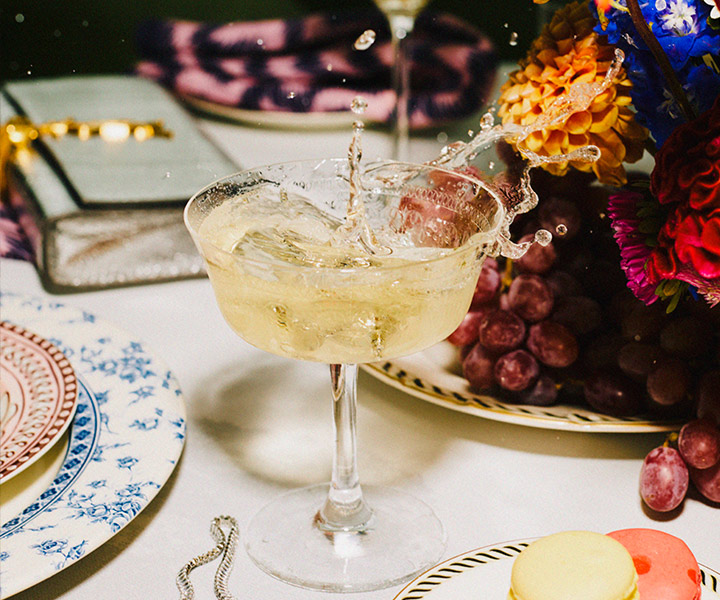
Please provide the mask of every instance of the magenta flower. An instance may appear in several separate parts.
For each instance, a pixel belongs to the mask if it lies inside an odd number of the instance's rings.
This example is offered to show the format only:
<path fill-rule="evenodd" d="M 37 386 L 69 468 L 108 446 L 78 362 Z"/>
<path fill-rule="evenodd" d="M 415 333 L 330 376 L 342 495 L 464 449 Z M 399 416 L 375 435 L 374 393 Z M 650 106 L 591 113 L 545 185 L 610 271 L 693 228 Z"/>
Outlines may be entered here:
<path fill-rule="evenodd" d="M 628 287 L 636 297 L 647 305 L 654 303 L 659 298 L 655 293 L 656 285 L 648 280 L 645 264 L 651 252 L 651 248 L 646 242 L 648 235 L 640 231 L 642 219 L 637 215 L 644 197 L 641 192 L 629 190 L 622 190 L 610 196 L 608 206 L 608 214 L 611 219 L 615 238 L 619 246 L 621 254 L 621 266 L 626 276 L 628 283 Z"/>

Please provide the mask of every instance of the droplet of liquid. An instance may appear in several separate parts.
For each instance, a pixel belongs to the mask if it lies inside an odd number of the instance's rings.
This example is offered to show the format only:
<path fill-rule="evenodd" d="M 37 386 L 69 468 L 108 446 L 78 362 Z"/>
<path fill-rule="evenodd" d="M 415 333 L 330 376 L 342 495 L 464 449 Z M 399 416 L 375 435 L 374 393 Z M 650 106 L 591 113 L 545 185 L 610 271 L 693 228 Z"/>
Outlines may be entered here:
<path fill-rule="evenodd" d="M 168 171 L 166 171 L 164 175 L 164 178 L 169 178 L 171 177 L 171 173 Z"/>
<path fill-rule="evenodd" d="M 563 236 L 567 234 L 567 227 L 563 224 L 558 224 L 556 228 L 556 231 L 558 235 Z"/>
<path fill-rule="evenodd" d="M 287 98 L 290 99 L 291 99 L 295 98 L 296 94 L 295 92 L 290 92 L 287 94 Z"/>
<path fill-rule="evenodd" d="M 256 43 L 257 43 L 258 46 L 263 46 L 264 44 L 264 40 L 262 39 L 258 39 Z"/>
<path fill-rule="evenodd" d="M 18 23 L 20 23 L 24 22 L 25 18 L 23 14 L 22 13 L 18 13 L 15 17 L 15 21 Z"/>
<path fill-rule="evenodd" d="M 486 112 L 483 116 L 480 121 L 480 126 L 482 131 L 486 131 L 493 127 L 494 121 L 494 115 L 490 112 Z"/>
<path fill-rule="evenodd" d="M 541 246 L 547 246 L 552 240 L 552 234 L 548 231 L 544 229 L 539 229 L 535 234 L 534 238 L 537 243 Z"/>
<path fill-rule="evenodd" d="M 469 129 L 467 133 L 468 133 L 468 136 L 472 138 L 475 134 L 474 130 L 470 129 Z"/>
<path fill-rule="evenodd" d="M 376 37 L 376 33 L 373 29 L 368 29 L 363 32 L 356 40 L 353 47 L 357 50 L 366 50 L 372 46 L 375 41 Z"/>
<path fill-rule="evenodd" d="M 357 96 L 352 99 L 351 105 L 351 110 L 356 114 L 363 114 L 367 108 L 368 105 L 366 100 L 362 96 Z"/>
<path fill-rule="evenodd" d="M 509 43 L 510 46 L 516 46 L 518 42 L 518 33 L 516 32 L 512 32 L 510 36 Z"/>
<path fill-rule="evenodd" d="M 491 170 L 494 170 L 495 166 L 495 162 L 494 161 L 490 161 L 488 164 L 488 168 Z"/>
<path fill-rule="evenodd" d="M 667 2 L 664 0 L 656 0 L 655 5 L 656 10 L 658 11 L 662 11 L 666 9 L 667 7 Z"/>

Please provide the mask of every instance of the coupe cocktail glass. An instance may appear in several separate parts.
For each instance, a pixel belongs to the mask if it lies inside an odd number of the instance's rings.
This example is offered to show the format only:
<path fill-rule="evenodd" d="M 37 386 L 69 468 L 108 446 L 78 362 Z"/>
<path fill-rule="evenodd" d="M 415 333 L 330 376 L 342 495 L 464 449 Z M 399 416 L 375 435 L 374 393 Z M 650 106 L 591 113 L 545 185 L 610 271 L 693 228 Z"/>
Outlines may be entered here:
<path fill-rule="evenodd" d="M 413 353 L 438 342 L 454 330 L 468 309 L 485 252 L 492 246 L 505 213 L 500 202 L 475 178 L 429 166 L 386 162 L 367 166 L 359 189 L 346 160 L 332 159 L 274 165 L 250 170 L 222 179 L 195 195 L 185 208 L 185 222 L 206 262 L 219 307 L 227 322 L 240 337 L 260 349 L 286 357 L 330 364 L 335 434 L 332 482 L 286 493 L 263 508 L 251 521 L 244 540 L 250 557 L 265 571 L 291 584 L 329 591 L 354 591 L 378 589 L 405 581 L 440 559 L 444 546 L 444 530 L 428 505 L 401 491 L 379 487 L 360 488 L 356 456 L 356 365 Z M 348 200 L 352 194 L 354 210 L 348 213 Z"/>

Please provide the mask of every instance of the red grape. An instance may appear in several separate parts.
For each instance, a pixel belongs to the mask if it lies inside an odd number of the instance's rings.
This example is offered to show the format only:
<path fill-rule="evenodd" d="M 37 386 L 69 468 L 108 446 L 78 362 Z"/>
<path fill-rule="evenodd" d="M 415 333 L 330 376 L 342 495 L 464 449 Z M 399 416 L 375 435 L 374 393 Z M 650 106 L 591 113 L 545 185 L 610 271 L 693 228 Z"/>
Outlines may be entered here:
<path fill-rule="evenodd" d="M 628 314 L 623 317 L 621 323 L 623 335 L 628 339 L 639 341 L 644 341 L 649 339 L 656 335 L 661 329 L 666 318 L 664 308 L 660 302 L 647 306 L 639 302 L 635 302 Z"/>
<path fill-rule="evenodd" d="M 688 466 L 698 469 L 705 469 L 717 464 L 720 459 L 720 431 L 713 423 L 706 419 L 696 419 L 687 423 L 681 428 L 678 439 L 678 450 Z"/>
<path fill-rule="evenodd" d="M 491 302 L 495 297 L 500 287 L 501 281 L 501 276 L 498 270 L 496 261 L 491 258 L 487 258 L 484 262 L 477 282 L 471 305 L 471 309 L 476 309 L 482 305 Z"/>
<path fill-rule="evenodd" d="M 462 346 L 459 350 L 459 354 L 460 362 L 462 363 L 469 354 L 475 345 L 475 343 L 471 343 L 466 346 Z"/>
<path fill-rule="evenodd" d="M 487 311 L 471 311 L 467 313 L 460 324 L 453 333 L 448 336 L 447 341 L 456 346 L 466 346 L 475 343 L 478 339 L 479 332 L 478 331 L 479 325 Z"/>
<path fill-rule="evenodd" d="M 639 414 L 642 404 L 642 391 L 637 384 L 622 374 L 612 371 L 599 371 L 586 378 L 583 388 L 585 398 L 589 405 L 599 412 L 615 416 L 627 416 Z"/>
<path fill-rule="evenodd" d="M 521 274 L 514 279 L 508 291 L 508 299 L 510 306 L 514 312 L 527 321 L 536 322 L 546 318 L 551 312 L 553 305 L 553 295 L 547 283 L 537 275 Z"/>
<path fill-rule="evenodd" d="M 577 358 L 579 350 L 576 338 L 564 325 L 550 321 L 543 321 L 530 327 L 527 343 L 527 347 L 539 361 L 548 366 L 562 368 L 571 365 Z"/>
<path fill-rule="evenodd" d="M 704 323 L 700 319 L 691 316 L 678 318 L 665 325 L 660 333 L 660 345 L 668 353 L 682 357 L 692 358 L 709 354 L 712 337 L 712 327 Z"/>
<path fill-rule="evenodd" d="M 617 356 L 617 363 L 621 370 L 627 375 L 635 380 L 644 382 L 663 356 L 663 352 L 659 347 L 655 345 L 637 342 L 632 341 L 626 344 L 621 348 Z"/>
<path fill-rule="evenodd" d="M 708 418 L 714 421 L 716 425 L 720 426 L 720 371 L 712 371 L 703 375 L 698 386 L 697 395 L 697 416 L 701 418 Z"/>
<path fill-rule="evenodd" d="M 555 300 L 566 296 L 578 296 L 583 294 L 583 288 L 579 281 L 574 277 L 565 271 L 560 270 L 556 270 L 546 276 L 545 280 L 552 292 Z"/>
<path fill-rule="evenodd" d="M 643 463 L 640 475 L 640 495 L 648 507 L 656 511 L 663 512 L 671 511 L 680 505 L 686 494 L 689 484 L 689 474 L 687 466 L 678 452 L 670 447 L 661 446 L 650 451 Z"/>
<path fill-rule="evenodd" d="M 525 390 L 519 396 L 519 401 L 524 404 L 539 406 L 548 406 L 552 405 L 556 402 L 558 394 L 557 386 L 555 382 L 550 376 L 543 374 L 537 379 L 536 383 Z"/>
<path fill-rule="evenodd" d="M 509 301 L 507 293 L 504 293 L 499 296 L 498 303 L 498 305 L 500 309 L 512 312 Z"/>
<path fill-rule="evenodd" d="M 600 333 L 592 337 L 583 349 L 583 364 L 588 372 L 594 372 L 601 369 L 606 369 L 616 366 L 616 363 L 619 351 L 626 342 L 619 334 L 612 332 Z"/>
<path fill-rule="evenodd" d="M 463 361 L 462 365 L 464 377 L 467 379 L 473 389 L 480 390 L 488 390 L 493 387 L 495 381 L 493 373 L 494 359 L 487 350 L 485 350 L 479 343 L 474 345 Z"/>
<path fill-rule="evenodd" d="M 511 391 L 519 391 L 524 390 L 539 376 L 539 367 L 537 362 L 531 354 L 524 350 L 516 350 L 500 357 L 495 364 L 494 373 L 495 379 L 500 386 L 505 389 Z"/>
<path fill-rule="evenodd" d="M 550 270 L 557 258 L 557 254 L 552 242 L 544 246 L 537 243 L 533 243 L 522 257 L 516 260 L 515 263 L 519 271 L 528 273 L 543 274 Z M 519 243 L 530 242 L 534 241 L 534 234 L 529 234 L 520 238 Z"/>
<path fill-rule="evenodd" d="M 526 330 L 524 322 L 514 313 L 503 310 L 495 310 L 486 314 L 479 324 L 479 340 L 485 348 L 491 352 L 498 354 L 504 353 L 514 349 L 520 346 L 525 336 Z"/>
<path fill-rule="evenodd" d="M 593 299 L 586 296 L 567 296 L 558 300 L 552 315 L 552 320 L 565 326 L 572 332 L 577 335 L 583 335 L 595 330 L 602 324 L 602 310 L 599 303 Z"/>
<path fill-rule="evenodd" d="M 652 401 L 663 407 L 673 407 L 682 406 L 689 398 L 690 387 L 692 378 L 689 370 L 685 363 L 677 359 L 665 359 L 658 362 L 648 376 L 646 383 L 646 389 Z"/>
<path fill-rule="evenodd" d="M 690 468 L 690 474 L 693 482 L 700 493 L 711 501 L 720 503 L 720 462 L 713 466 L 705 469 L 698 469 Z"/>

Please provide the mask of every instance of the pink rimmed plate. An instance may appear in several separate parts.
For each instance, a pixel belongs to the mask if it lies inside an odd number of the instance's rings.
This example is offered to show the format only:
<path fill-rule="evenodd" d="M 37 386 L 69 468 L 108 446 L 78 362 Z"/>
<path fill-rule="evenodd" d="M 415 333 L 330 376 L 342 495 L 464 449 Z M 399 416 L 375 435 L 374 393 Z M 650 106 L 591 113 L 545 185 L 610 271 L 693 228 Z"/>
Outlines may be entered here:
<path fill-rule="evenodd" d="M 62 436 L 70 424 L 75 412 L 78 388 L 74 370 L 62 352 L 50 342 L 39 336 L 16 325 L 4 321 L 0 323 L 0 482 L 4 483 L 28 467 L 47 452 Z"/>

